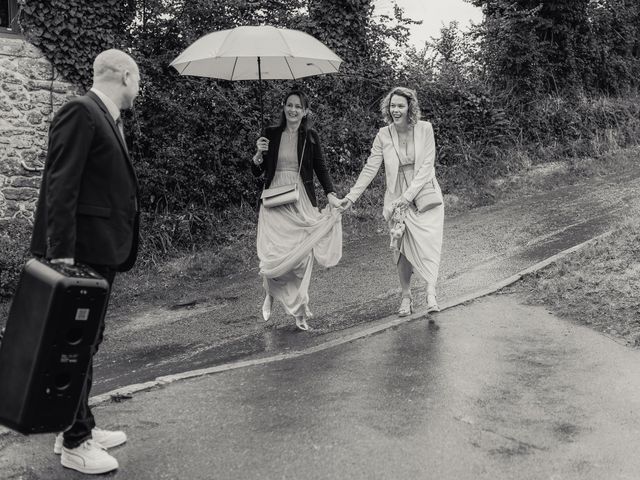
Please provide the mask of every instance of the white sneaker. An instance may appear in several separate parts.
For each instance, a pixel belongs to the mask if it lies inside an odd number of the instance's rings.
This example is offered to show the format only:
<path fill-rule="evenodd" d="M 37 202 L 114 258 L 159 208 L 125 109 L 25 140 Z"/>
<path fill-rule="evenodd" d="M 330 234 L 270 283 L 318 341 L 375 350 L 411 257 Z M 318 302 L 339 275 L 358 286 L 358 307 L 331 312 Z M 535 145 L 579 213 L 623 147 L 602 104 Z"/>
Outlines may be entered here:
<path fill-rule="evenodd" d="M 96 427 L 92 429 L 92 436 L 93 440 L 97 442 L 106 449 L 109 449 L 123 444 L 127 441 L 127 437 L 124 431 L 114 431 L 104 430 Z"/>
<path fill-rule="evenodd" d="M 76 470 L 86 474 L 100 474 L 109 472 L 117 469 L 119 465 L 116 459 L 107 453 L 104 448 L 92 440 L 87 440 L 76 448 L 70 449 L 63 447 L 61 454 L 61 463 L 64 467 Z"/>
<path fill-rule="evenodd" d="M 92 430 L 92 439 L 106 449 L 112 448 L 121 445 L 127 441 L 127 435 L 122 431 L 113 431 L 103 430 L 97 427 Z M 62 453 L 63 443 L 63 434 L 59 433 L 56 437 L 54 445 L 54 454 L 58 455 Z"/>

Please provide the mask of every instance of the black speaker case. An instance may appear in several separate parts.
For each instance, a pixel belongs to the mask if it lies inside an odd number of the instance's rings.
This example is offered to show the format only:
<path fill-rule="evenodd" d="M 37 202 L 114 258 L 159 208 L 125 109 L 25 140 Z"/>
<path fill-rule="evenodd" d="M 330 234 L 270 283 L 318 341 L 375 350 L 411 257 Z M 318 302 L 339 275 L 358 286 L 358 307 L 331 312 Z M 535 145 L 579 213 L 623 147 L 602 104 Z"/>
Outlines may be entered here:
<path fill-rule="evenodd" d="M 26 264 L 21 275 L 10 309 L 4 336 L 0 345 L 0 424 L 25 434 L 63 431 L 73 422 L 82 393 L 90 360 L 93 354 L 100 324 L 105 312 L 109 291 L 109 284 L 105 279 L 88 267 L 81 265 L 71 267 L 31 258 Z"/>

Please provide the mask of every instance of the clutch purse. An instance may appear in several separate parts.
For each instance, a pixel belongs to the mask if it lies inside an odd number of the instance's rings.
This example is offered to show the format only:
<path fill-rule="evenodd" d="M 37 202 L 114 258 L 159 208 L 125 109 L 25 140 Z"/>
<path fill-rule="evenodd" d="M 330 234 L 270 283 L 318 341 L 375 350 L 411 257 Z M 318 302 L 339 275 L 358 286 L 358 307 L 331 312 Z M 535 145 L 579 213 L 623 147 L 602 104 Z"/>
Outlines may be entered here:
<path fill-rule="evenodd" d="M 418 212 L 421 213 L 432 209 L 443 204 L 442 198 L 435 186 L 433 179 L 429 182 L 427 182 L 414 198 L 414 203 Z"/>
<path fill-rule="evenodd" d="M 297 202 L 299 198 L 298 184 L 289 184 L 263 190 L 261 197 L 263 204 L 266 208 L 270 208 L 287 204 Z"/>

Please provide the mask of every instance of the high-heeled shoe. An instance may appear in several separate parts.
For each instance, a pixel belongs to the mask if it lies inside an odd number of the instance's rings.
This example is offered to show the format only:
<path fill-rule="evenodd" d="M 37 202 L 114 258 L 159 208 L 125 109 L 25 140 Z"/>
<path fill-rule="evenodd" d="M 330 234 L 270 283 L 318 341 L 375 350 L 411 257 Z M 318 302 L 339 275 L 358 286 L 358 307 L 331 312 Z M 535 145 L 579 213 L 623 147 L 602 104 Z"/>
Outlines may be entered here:
<path fill-rule="evenodd" d="M 309 326 L 306 321 L 306 317 L 304 316 L 295 316 L 295 320 L 297 328 L 303 331 L 307 331 L 309 330 Z"/>
<path fill-rule="evenodd" d="M 401 317 L 411 315 L 412 311 L 413 304 L 411 296 L 403 296 L 401 302 L 400 306 L 398 310 L 398 316 Z"/>
<path fill-rule="evenodd" d="M 262 315 L 265 322 L 269 320 L 271 315 L 272 302 L 272 298 L 271 295 L 267 294 L 263 303 L 262 310 Z"/>
<path fill-rule="evenodd" d="M 440 309 L 437 303 L 436 295 L 434 294 L 428 294 L 427 297 L 427 313 L 435 312 L 439 312 L 441 310 Z"/>

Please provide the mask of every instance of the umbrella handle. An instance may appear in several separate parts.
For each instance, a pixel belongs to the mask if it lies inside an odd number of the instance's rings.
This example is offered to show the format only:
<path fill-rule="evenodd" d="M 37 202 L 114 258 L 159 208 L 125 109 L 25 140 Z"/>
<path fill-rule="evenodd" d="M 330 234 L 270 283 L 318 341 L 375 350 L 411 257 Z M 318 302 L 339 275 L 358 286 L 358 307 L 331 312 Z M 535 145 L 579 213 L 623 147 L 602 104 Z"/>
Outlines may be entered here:
<path fill-rule="evenodd" d="M 260 136 L 264 136 L 264 123 L 263 100 L 262 82 L 261 69 L 261 59 L 259 55 L 257 58 L 258 68 L 259 88 L 260 110 Z"/>

